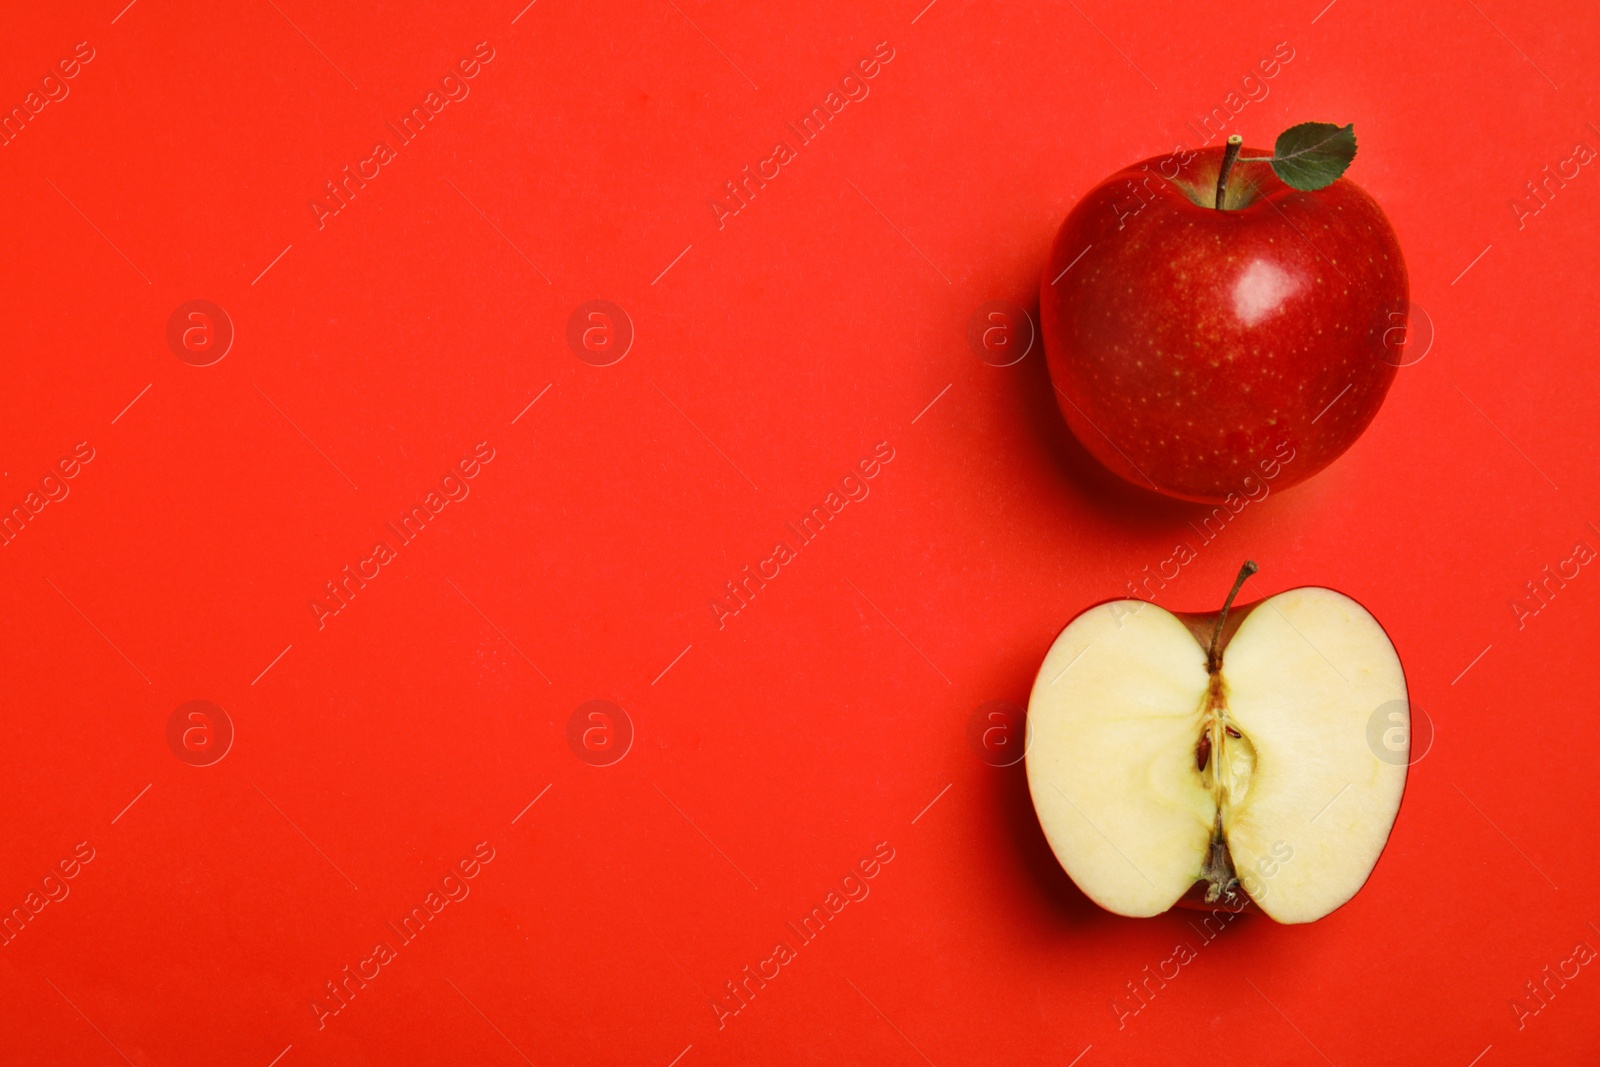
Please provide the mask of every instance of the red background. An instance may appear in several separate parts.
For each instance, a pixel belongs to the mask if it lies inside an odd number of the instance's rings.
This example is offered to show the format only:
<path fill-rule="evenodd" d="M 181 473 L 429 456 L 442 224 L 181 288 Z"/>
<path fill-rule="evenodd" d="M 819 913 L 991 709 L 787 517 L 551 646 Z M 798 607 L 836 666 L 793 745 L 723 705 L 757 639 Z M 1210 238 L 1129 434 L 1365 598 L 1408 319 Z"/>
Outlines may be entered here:
<path fill-rule="evenodd" d="M 1599 140 L 1593 6 L 1511 2 L 1153 5 L 942 0 L 756 8 L 720 0 L 341 7 L 263 0 L 230 6 L 113 2 L 15 7 L 0 38 L 0 104 L 10 109 L 80 40 L 95 56 L 0 154 L 5 226 L 0 504 L 12 509 L 82 440 L 95 456 L 1 553 L 0 907 L 17 908 L 80 840 L 95 856 L 0 954 L 0 1054 L 7 1063 L 157 1064 L 626 1063 L 1156 1063 L 1219 1054 L 1258 1064 L 1567 1063 L 1600 1045 L 1600 979 L 1586 968 L 1520 1028 L 1511 1000 L 1584 941 L 1600 949 L 1594 792 L 1600 580 L 1586 569 L 1520 620 L 1512 601 L 1596 532 L 1596 246 L 1600 180 L 1586 166 L 1518 226 L 1525 183 Z M 1258 144 L 1306 118 L 1355 122 L 1361 148 L 1351 173 L 1390 213 L 1435 337 L 1359 444 L 1321 476 L 1245 509 L 1158 597 L 1171 608 L 1211 610 L 1246 555 L 1260 561 L 1259 593 L 1315 582 L 1350 592 L 1388 627 L 1435 732 L 1371 882 L 1346 908 L 1308 927 L 1245 918 L 1203 945 L 1184 913 L 1137 921 L 1101 913 L 1064 878 L 1034 823 L 1021 767 L 988 767 L 965 740 L 974 708 L 1025 698 L 1038 663 L 1062 623 L 1168 557 L 1203 509 L 1155 502 L 1094 470 L 1055 414 L 1039 349 L 1004 369 L 984 364 L 966 342 L 973 311 L 995 299 L 1032 307 L 1049 239 L 1076 196 L 1114 168 L 1199 140 L 1185 124 L 1224 102 L 1280 41 L 1295 53 L 1230 125 Z M 481 40 L 495 51 L 470 88 L 321 230 L 307 204 Z M 707 204 L 883 40 L 895 53 L 858 100 L 723 228 Z M 321 629 L 309 603 L 482 440 L 496 451 L 470 488 Z M 800 556 L 721 629 L 710 602 L 882 440 L 896 457 Z M 857 901 L 721 1029 L 710 1003 L 882 841 L 895 851 Z M 496 851 L 470 888 L 319 1030 L 314 999 L 483 840 Z M 637 334 L 623 361 L 596 368 L 568 348 L 567 317 L 592 298 L 623 306 Z M 220 363 L 192 367 L 164 339 L 169 314 L 193 298 L 221 305 L 238 335 Z M 592 698 L 624 707 L 637 736 L 621 763 L 591 767 L 567 744 L 567 719 Z M 192 767 L 167 742 L 173 709 L 195 698 L 220 704 L 237 734 L 220 763 Z M 1182 940 L 1199 956 L 1121 1026 L 1110 1002 Z"/>

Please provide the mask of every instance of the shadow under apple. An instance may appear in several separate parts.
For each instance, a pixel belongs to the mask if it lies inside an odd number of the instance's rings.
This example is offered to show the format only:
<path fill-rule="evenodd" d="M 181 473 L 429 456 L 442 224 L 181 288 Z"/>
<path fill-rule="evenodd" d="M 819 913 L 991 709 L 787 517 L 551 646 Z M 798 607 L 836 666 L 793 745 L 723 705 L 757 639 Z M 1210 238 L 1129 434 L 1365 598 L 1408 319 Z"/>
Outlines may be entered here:
<path fill-rule="evenodd" d="M 1041 341 L 1017 366 L 1015 380 L 1019 410 L 1034 438 L 1051 459 L 1050 468 L 1059 473 L 1058 483 L 1072 497 L 1093 509 L 1098 516 L 1136 535 L 1185 529 L 1189 521 L 1210 513 L 1210 506 L 1172 498 L 1126 481 L 1103 466 L 1072 433 L 1060 411 Z M 1029 310 L 1037 322 L 1038 310 L 1036 298 Z"/>
<path fill-rule="evenodd" d="M 987 777 L 1011 857 L 1023 876 L 1016 880 L 1032 888 L 1037 910 L 1055 918 L 1063 926 L 1078 928 L 1116 917 L 1100 908 L 1081 891 L 1058 862 L 1041 828 L 1032 803 L 1024 764 L 1020 762 L 1009 767 L 994 768 Z"/>

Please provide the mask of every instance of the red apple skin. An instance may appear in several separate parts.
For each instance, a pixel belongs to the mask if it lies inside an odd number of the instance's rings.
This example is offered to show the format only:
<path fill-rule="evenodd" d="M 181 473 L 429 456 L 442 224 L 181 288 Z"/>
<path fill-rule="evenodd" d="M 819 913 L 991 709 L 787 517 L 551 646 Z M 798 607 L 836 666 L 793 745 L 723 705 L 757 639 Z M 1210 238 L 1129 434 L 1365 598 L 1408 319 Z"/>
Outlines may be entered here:
<path fill-rule="evenodd" d="M 1236 163 L 1229 180 L 1229 211 L 1211 207 L 1223 149 L 1218 147 L 1150 159 L 1111 176 L 1082 198 L 1059 230 L 1041 282 L 1041 333 L 1059 407 L 1076 437 L 1102 464 L 1131 483 L 1184 499 L 1214 504 L 1248 493 L 1266 479 L 1279 489 L 1311 477 L 1341 455 L 1371 423 L 1393 379 L 1408 306 L 1408 276 L 1395 233 L 1374 199 L 1345 178 L 1311 193 L 1284 184 L 1266 163 Z M 1270 156 L 1270 151 L 1245 147 L 1241 157 Z"/>

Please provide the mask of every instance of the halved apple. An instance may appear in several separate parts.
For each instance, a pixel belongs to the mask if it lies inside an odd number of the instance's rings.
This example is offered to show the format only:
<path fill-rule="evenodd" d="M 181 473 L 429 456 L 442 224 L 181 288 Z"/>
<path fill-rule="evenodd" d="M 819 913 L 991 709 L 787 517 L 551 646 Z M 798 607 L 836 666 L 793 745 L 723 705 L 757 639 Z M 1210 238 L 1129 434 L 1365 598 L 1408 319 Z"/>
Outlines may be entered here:
<path fill-rule="evenodd" d="M 1246 896 L 1279 923 L 1311 922 L 1343 905 L 1364 885 L 1387 840 L 1402 798 L 1408 760 L 1394 748 L 1409 745 L 1407 691 L 1399 658 L 1380 624 L 1354 600 L 1331 589 L 1304 586 L 1228 611 L 1254 564 L 1247 562 L 1219 614 L 1182 616 L 1141 600 L 1117 600 L 1094 606 L 1073 619 L 1055 640 L 1038 673 L 1027 710 L 1032 740 L 1025 757 L 1030 791 L 1042 828 L 1059 862 L 1082 890 L 1102 908 L 1131 917 L 1164 913 L 1198 886 L 1207 905 L 1243 906 Z M 1375 751 L 1368 727 L 1382 708 L 1389 750 Z"/>

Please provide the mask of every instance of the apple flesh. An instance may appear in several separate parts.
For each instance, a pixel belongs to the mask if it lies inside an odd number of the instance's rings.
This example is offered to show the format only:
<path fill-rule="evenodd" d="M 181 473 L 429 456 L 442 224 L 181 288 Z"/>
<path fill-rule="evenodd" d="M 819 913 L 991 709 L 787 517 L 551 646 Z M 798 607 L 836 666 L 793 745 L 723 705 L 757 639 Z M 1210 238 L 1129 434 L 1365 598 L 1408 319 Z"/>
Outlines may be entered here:
<path fill-rule="evenodd" d="M 1225 612 L 1227 626 L 1218 634 L 1215 670 L 1208 650 L 1217 616 L 1178 616 L 1144 600 L 1116 600 L 1088 609 L 1064 628 L 1041 665 L 1029 702 L 1026 766 L 1032 799 L 1047 840 L 1062 866 L 1088 897 L 1110 912 L 1146 917 L 1167 911 L 1199 885 L 1207 903 L 1231 906 L 1249 896 L 1274 921 L 1296 923 L 1316 920 L 1347 902 L 1367 880 L 1388 838 L 1405 787 L 1406 761 L 1385 762 L 1369 746 L 1366 726 L 1377 708 L 1407 706 L 1401 663 L 1380 624 L 1354 600 L 1330 589 L 1304 586 Z"/>
<path fill-rule="evenodd" d="M 1132 483 L 1185 499 L 1213 503 L 1248 488 L 1264 467 L 1292 454 L 1276 481 L 1281 488 L 1306 479 L 1342 455 L 1372 421 L 1393 380 L 1408 307 L 1408 275 L 1394 231 L 1375 200 L 1343 177 L 1312 193 L 1291 189 L 1265 163 L 1237 162 L 1229 172 L 1224 211 L 1214 207 L 1222 147 L 1151 159 L 1113 175 L 1082 198 L 1059 230 L 1041 282 L 1041 330 L 1057 402 L 1074 435 L 1103 465 Z M 1246 147 L 1243 158 L 1272 153 Z"/>

